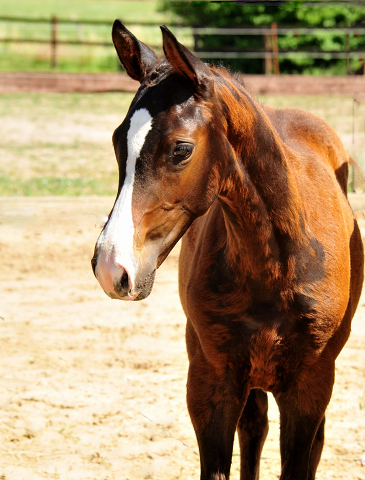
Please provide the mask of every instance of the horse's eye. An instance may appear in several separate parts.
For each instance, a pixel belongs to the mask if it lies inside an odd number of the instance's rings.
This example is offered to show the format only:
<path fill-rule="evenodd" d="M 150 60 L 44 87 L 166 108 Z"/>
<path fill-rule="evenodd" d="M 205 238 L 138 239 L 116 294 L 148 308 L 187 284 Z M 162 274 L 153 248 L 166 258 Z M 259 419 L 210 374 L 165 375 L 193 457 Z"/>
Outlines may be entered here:
<path fill-rule="evenodd" d="M 191 154 L 193 150 L 193 145 L 189 143 L 181 143 L 177 144 L 173 152 L 173 156 L 174 156 L 176 161 L 181 161 L 187 159 Z"/>

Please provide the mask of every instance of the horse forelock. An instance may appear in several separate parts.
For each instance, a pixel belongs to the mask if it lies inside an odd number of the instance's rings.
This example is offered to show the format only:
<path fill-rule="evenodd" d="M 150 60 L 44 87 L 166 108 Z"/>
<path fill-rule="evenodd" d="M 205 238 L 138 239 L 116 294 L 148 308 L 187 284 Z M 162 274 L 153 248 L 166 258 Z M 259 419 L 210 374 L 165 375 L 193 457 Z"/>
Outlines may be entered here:
<path fill-rule="evenodd" d="M 169 76 L 173 70 L 172 66 L 166 60 L 162 60 L 155 65 L 155 66 L 144 79 L 143 82 L 147 87 L 152 87 L 158 84 Z"/>
<path fill-rule="evenodd" d="M 140 108 L 138 103 L 151 93 L 152 97 L 148 99 L 153 101 L 154 92 L 156 87 L 164 88 L 163 83 L 170 81 L 174 88 L 170 88 L 167 84 L 162 98 L 161 92 L 158 92 L 160 98 L 161 104 L 168 104 L 179 103 L 179 97 L 178 92 L 182 90 L 186 90 L 190 92 L 191 96 L 195 98 L 195 103 L 200 109 L 206 121 L 211 123 L 212 127 L 216 130 L 218 122 L 216 107 L 217 107 L 215 93 L 219 97 L 228 99 L 228 94 L 224 95 L 224 89 L 232 90 L 236 92 L 235 96 L 245 95 L 249 97 L 245 91 L 242 79 L 236 75 L 232 75 L 226 68 L 207 65 L 211 70 L 214 87 L 212 97 L 203 97 L 197 95 L 188 79 L 176 71 L 170 63 L 164 59 L 157 63 L 154 67 L 143 80 L 132 102 L 131 107 Z M 235 111 L 230 103 L 231 111 Z M 224 118 L 222 118 L 224 124 Z M 165 100 L 170 99 L 170 101 Z"/>

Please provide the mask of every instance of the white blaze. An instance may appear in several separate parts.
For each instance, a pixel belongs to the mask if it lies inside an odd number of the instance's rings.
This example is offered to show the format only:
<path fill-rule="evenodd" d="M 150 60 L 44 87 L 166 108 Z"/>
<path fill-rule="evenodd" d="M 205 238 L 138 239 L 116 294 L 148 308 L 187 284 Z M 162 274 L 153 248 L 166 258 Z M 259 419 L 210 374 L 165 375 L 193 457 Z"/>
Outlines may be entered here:
<path fill-rule="evenodd" d="M 113 291 L 112 287 L 114 278 L 120 278 L 122 272 L 121 265 L 126 269 L 134 286 L 136 267 L 136 261 L 133 249 L 133 245 L 134 227 L 132 215 L 132 198 L 135 174 L 136 161 L 139 156 L 145 141 L 146 137 L 152 126 L 152 118 L 147 109 L 143 108 L 134 112 L 130 121 L 130 125 L 127 136 L 127 157 L 125 178 L 123 186 L 114 206 L 113 210 L 106 227 L 100 235 L 97 244 L 98 254 L 97 275 L 98 279 L 107 294 Z"/>

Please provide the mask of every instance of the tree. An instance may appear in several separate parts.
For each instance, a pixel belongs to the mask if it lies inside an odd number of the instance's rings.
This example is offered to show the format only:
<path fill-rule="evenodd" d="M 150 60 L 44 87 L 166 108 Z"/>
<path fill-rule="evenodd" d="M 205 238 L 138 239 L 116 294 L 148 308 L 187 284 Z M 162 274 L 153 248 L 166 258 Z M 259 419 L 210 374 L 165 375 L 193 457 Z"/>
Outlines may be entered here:
<path fill-rule="evenodd" d="M 160 0 L 161 9 L 173 12 L 183 23 L 198 27 L 270 27 L 274 21 L 278 27 L 317 27 L 328 28 L 332 27 L 345 28 L 350 27 L 365 28 L 365 6 L 325 5 L 314 0 L 299 0 L 283 2 L 262 2 L 255 4 L 243 4 L 229 1 L 221 2 L 193 1 L 189 2 Z M 358 35 L 334 32 L 325 31 L 299 35 L 292 33 L 277 36 L 279 51 L 311 51 L 329 52 L 327 58 L 312 58 L 303 52 L 300 56 L 279 59 L 281 73 L 334 74 L 347 74 L 347 58 L 339 59 L 331 57 L 331 52 L 365 51 L 365 34 Z M 194 36 L 195 52 L 230 51 L 265 51 L 265 36 L 239 35 L 199 35 Z M 264 59 L 230 59 L 229 64 L 233 70 L 248 73 L 265 73 Z M 353 72 L 363 63 L 358 59 L 350 59 L 349 66 Z M 227 64 L 227 60 L 203 58 L 212 63 Z"/>

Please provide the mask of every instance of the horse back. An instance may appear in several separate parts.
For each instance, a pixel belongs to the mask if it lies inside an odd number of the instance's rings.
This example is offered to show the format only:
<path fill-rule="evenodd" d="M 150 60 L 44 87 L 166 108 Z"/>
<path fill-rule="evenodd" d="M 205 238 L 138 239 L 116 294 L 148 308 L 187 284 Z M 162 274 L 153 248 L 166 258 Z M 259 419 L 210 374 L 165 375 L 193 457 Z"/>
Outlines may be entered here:
<path fill-rule="evenodd" d="M 303 158 L 304 157 L 314 165 L 317 163 L 326 163 L 334 172 L 337 180 L 343 192 L 347 195 L 348 169 L 349 158 L 338 135 L 327 122 L 312 113 L 300 109 L 290 108 L 276 109 L 265 105 L 264 110 L 276 131 L 285 144 L 293 150 L 298 155 Z"/>

